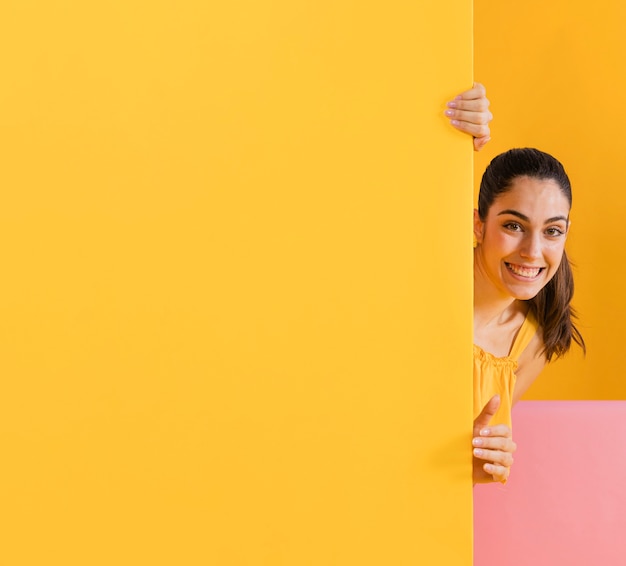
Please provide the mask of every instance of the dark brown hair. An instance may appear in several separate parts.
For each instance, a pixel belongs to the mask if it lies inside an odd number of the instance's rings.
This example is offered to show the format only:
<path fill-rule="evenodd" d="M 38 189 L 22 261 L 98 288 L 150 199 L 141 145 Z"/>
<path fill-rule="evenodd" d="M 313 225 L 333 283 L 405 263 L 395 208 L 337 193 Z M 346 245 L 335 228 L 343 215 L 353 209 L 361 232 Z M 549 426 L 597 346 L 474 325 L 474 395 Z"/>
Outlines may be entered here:
<path fill-rule="evenodd" d="M 577 316 L 570 304 L 574 293 L 574 284 L 572 270 L 565 251 L 555 274 L 534 298 L 525 301 L 536 318 L 543 332 L 544 353 L 549 362 L 553 357 L 560 358 L 570 349 L 572 340 L 585 351 L 585 344 L 581 334 L 572 321 Z M 495 157 L 491 162 L 483 175 L 480 188 L 478 209 L 480 220 L 485 221 L 490 207 L 498 196 L 510 190 L 516 178 L 524 176 L 541 180 L 552 180 L 556 182 L 572 207 L 572 195 L 570 181 L 561 163 L 551 155 L 536 149 L 524 148 L 510 150 Z"/>

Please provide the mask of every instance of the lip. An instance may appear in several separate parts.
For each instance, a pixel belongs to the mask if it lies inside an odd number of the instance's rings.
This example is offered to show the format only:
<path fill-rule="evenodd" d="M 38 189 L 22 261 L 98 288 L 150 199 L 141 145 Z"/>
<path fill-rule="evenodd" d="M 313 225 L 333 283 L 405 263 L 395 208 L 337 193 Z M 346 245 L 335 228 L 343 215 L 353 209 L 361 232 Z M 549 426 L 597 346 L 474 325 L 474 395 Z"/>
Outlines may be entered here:
<path fill-rule="evenodd" d="M 507 271 L 511 276 L 520 281 L 531 282 L 535 281 L 541 277 L 546 268 L 542 266 L 530 266 L 521 264 L 517 264 L 509 262 L 504 262 Z M 536 274 L 532 275 L 536 270 Z"/>

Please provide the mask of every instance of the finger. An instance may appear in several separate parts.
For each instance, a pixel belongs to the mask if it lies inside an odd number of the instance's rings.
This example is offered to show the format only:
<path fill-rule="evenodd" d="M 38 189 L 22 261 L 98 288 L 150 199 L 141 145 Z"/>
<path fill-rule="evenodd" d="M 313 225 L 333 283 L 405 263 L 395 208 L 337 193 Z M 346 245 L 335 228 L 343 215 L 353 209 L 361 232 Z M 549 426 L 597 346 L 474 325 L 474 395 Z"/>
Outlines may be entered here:
<path fill-rule="evenodd" d="M 484 427 L 488 426 L 490 421 L 496 413 L 500 405 L 500 395 L 494 395 L 487 403 L 483 408 L 481 412 L 478 416 L 474 421 L 474 429 L 480 431 Z"/>
<path fill-rule="evenodd" d="M 470 134 L 475 137 L 488 137 L 490 133 L 489 125 L 475 124 L 463 121 L 455 120 L 451 120 L 450 122 L 452 126 L 459 130 Z"/>
<path fill-rule="evenodd" d="M 480 125 L 487 125 L 491 119 L 491 113 L 487 111 L 480 112 L 476 111 L 470 111 L 449 109 L 445 111 L 445 115 L 450 118 L 463 122 Z"/>
<path fill-rule="evenodd" d="M 454 100 L 469 100 L 486 97 L 486 91 L 485 87 L 481 83 L 475 82 L 472 88 L 465 91 L 456 96 Z"/>
<path fill-rule="evenodd" d="M 490 105 L 490 101 L 486 98 L 479 98 L 470 100 L 456 99 L 448 102 L 446 105 L 448 108 L 461 110 L 475 112 L 487 112 Z"/>
<path fill-rule="evenodd" d="M 479 437 L 472 440 L 472 446 L 476 448 L 504 451 L 512 453 L 517 449 L 515 442 L 510 438 L 504 438 L 500 437 L 494 438 L 483 438 Z"/>
<path fill-rule="evenodd" d="M 497 424 L 489 427 L 485 429 L 480 431 L 482 437 L 491 437 L 512 438 L 512 431 L 510 427 L 506 424 Z"/>
<path fill-rule="evenodd" d="M 475 151 L 479 151 L 491 140 L 490 136 L 484 136 L 482 137 L 474 137 L 473 141 L 474 143 L 474 149 Z"/>
<path fill-rule="evenodd" d="M 474 450 L 482 450 L 481 454 L 487 454 L 489 451 L 507 453 L 513 455 L 517 448 L 517 445 L 510 439 L 497 438 L 499 439 L 490 439 L 486 443 L 485 439 L 475 439 L 472 443 Z M 476 452 L 477 455 L 480 452 Z"/>
<path fill-rule="evenodd" d="M 494 450 L 489 450 L 485 449 L 475 448 L 473 451 L 473 455 L 478 459 L 487 461 L 487 462 L 509 467 L 513 464 L 514 461 L 511 453 L 506 451 Z"/>
<path fill-rule="evenodd" d="M 493 464 L 484 464 L 483 468 L 486 473 L 492 475 L 493 479 L 497 482 L 503 482 L 507 480 L 510 472 L 510 469 L 504 466 Z"/>
<path fill-rule="evenodd" d="M 496 413 L 500 405 L 500 395 L 495 395 L 486 403 L 481 412 L 475 420 L 473 424 L 478 425 L 487 426 L 487 425 L 491 419 Z"/>

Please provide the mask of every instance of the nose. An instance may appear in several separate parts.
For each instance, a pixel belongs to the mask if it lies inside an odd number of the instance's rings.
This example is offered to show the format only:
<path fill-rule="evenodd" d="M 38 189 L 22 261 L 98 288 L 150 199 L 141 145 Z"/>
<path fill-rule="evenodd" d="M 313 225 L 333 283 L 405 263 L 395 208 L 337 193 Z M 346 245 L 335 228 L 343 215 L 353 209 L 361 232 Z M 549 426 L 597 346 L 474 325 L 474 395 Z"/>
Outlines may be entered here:
<path fill-rule="evenodd" d="M 520 256 L 526 258 L 530 260 L 540 259 L 542 256 L 541 233 L 527 233 L 527 234 L 523 241 L 523 244 L 520 250 Z"/>

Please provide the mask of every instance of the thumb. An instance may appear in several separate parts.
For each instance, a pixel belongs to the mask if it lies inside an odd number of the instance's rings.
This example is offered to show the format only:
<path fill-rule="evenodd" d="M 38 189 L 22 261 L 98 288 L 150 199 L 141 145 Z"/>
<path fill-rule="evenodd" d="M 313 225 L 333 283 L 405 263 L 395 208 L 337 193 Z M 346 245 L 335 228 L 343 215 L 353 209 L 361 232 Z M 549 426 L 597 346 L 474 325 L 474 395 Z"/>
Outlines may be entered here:
<path fill-rule="evenodd" d="M 476 136 L 473 140 L 474 146 L 474 151 L 479 151 L 492 139 L 488 136 L 483 136 L 485 137 L 476 138 Z"/>
<path fill-rule="evenodd" d="M 495 395 L 489 400 L 480 413 L 474 422 L 474 428 L 479 430 L 489 425 L 489 423 L 493 417 L 496 413 L 500 405 L 500 395 Z"/>

